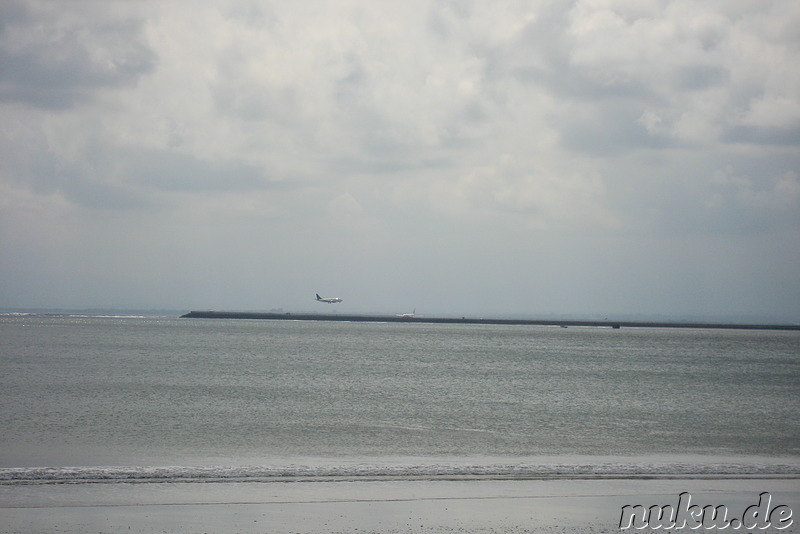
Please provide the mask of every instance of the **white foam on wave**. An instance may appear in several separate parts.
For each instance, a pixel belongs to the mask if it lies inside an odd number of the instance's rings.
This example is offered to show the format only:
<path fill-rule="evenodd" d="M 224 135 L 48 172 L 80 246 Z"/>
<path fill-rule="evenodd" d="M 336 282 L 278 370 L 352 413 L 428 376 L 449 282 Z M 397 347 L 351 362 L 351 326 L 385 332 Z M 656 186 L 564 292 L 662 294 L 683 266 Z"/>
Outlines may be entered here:
<path fill-rule="evenodd" d="M 108 483 L 151 483 L 271 481 L 289 481 L 395 479 L 399 480 L 467 478 L 471 479 L 600 478 L 690 477 L 711 477 L 784 476 L 800 478 L 800 463 L 793 461 L 784 462 L 768 460 L 759 463 L 711 462 L 628 463 L 622 462 L 594 463 L 499 463 L 493 464 L 444 462 L 419 464 L 399 463 L 298 464 L 253 466 L 129 466 L 50 467 L 0 468 L 0 485 Z"/>

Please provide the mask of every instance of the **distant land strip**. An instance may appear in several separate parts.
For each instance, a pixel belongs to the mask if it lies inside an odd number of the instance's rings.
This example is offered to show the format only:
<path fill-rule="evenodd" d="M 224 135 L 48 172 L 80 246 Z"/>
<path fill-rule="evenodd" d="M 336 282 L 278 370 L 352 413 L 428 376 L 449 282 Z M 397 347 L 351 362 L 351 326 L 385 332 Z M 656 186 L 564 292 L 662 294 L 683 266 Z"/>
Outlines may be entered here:
<path fill-rule="evenodd" d="M 222 311 L 192 311 L 181 316 L 181 318 L 222 319 L 251 319 L 274 320 L 315 321 L 372 322 L 425 323 L 452 324 L 520 325 L 569 327 L 570 326 L 605 327 L 617 329 L 623 327 L 689 328 L 771 330 L 800 330 L 800 325 L 747 324 L 725 323 L 672 322 L 611 321 L 536 319 L 520 319 L 449 317 L 426 317 L 422 316 L 408 317 L 389 315 L 316 314 L 302 313 L 226 312 Z"/>

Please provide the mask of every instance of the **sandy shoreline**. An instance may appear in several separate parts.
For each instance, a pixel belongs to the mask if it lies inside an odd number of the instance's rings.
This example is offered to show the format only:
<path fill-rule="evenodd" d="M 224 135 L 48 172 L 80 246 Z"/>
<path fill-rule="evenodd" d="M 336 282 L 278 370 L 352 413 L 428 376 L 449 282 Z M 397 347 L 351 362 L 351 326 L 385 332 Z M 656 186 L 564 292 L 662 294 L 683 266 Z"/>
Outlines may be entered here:
<path fill-rule="evenodd" d="M 343 532 L 408 533 L 416 532 L 509 533 L 536 532 L 620 532 L 618 525 L 622 506 L 629 504 L 656 505 L 677 504 L 678 494 L 689 491 L 695 504 L 726 505 L 733 518 L 758 501 L 760 492 L 770 492 L 773 505 L 783 504 L 800 511 L 800 481 L 796 478 L 698 478 L 690 479 L 522 480 L 414 480 L 326 482 L 261 482 L 109 484 L 0 485 L 0 533 L 29 533 L 33 532 L 74 533 L 300 533 L 327 534 Z M 796 532 L 797 524 L 788 528 L 778 532 Z"/>

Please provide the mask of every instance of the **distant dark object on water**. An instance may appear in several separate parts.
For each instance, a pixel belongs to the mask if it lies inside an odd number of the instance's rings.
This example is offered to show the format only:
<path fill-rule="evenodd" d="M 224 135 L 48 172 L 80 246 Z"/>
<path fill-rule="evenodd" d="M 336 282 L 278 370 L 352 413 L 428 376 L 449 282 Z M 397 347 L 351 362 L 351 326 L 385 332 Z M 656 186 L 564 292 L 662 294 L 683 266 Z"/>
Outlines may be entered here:
<path fill-rule="evenodd" d="M 742 324 L 728 323 L 660 322 L 569 320 L 549 320 L 477 318 L 431 317 L 426 316 L 404 317 L 393 315 L 361 315 L 289 313 L 236 312 L 214 311 L 192 311 L 180 317 L 185 318 L 216 319 L 244 319 L 353 322 L 384 322 L 458 324 L 528 325 L 537 326 L 557 326 L 565 328 L 569 326 L 598 327 L 609 327 L 616 330 L 624 327 L 689 328 L 708 328 L 764 330 L 800 330 L 800 325 Z"/>

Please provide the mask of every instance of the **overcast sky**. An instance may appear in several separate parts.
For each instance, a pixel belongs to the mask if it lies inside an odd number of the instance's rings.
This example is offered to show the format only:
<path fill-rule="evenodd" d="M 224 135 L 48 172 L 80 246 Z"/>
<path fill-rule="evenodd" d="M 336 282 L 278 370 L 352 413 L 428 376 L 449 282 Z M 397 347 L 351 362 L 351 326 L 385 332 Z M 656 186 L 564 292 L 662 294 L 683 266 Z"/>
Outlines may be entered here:
<path fill-rule="evenodd" d="M 637 314 L 700 317 L 745 316 L 800 322 L 800 6 L 796 0 L 370 1 L 227 1 L 48 2 L 3 0 L 0 9 L 0 307 L 195 309 L 317 311 L 534 316 L 569 314 L 587 317 Z M 335 306 L 313 302 L 316 293 L 345 299 Z"/>

